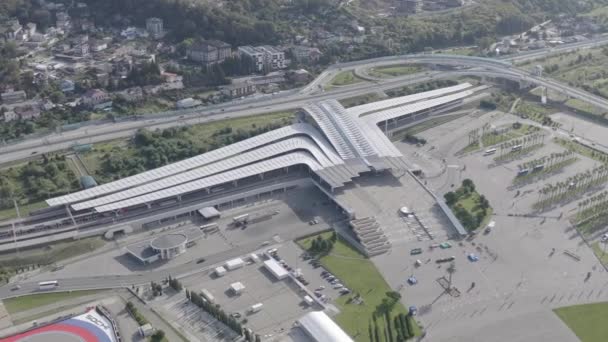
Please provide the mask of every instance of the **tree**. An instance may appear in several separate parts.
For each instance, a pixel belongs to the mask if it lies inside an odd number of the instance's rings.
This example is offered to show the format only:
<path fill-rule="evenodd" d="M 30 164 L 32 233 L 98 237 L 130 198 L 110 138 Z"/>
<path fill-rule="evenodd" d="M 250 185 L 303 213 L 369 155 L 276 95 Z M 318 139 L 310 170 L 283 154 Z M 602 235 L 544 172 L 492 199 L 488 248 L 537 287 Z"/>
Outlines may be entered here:
<path fill-rule="evenodd" d="M 157 330 L 151 337 L 151 341 L 154 342 L 160 342 L 165 338 L 165 334 L 163 330 Z"/>
<path fill-rule="evenodd" d="M 456 274 L 456 266 L 454 262 L 451 262 L 446 271 L 447 271 L 449 276 L 448 283 L 449 285 L 447 286 L 451 287 L 452 281 L 452 277 L 455 272 Z"/>
<path fill-rule="evenodd" d="M 450 206 L 454 205 L 458 200 L 458 196 L 453 192 L 451 191 L 445 194 L 444 193 L 444 198 L 447 205 Z"/>
<path fill-rule="evenodd" d="M 471 192 L 475 191 L 475 186 L 472 180 L 467 178 L 462 181 L 462 187 L 467 189 L 470 193 Z"/>

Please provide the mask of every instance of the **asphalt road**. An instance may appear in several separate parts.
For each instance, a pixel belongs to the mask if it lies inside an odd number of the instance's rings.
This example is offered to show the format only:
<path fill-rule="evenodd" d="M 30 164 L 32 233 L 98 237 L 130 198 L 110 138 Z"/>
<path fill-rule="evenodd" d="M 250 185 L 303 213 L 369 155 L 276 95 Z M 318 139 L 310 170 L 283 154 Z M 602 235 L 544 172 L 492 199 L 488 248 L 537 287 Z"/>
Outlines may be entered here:
<path fill-rule="evenodd" d="M 375 81 L 373 85 L 365 83 L 336 88 L 329 91 L 323 91 L 322 87 L 341 71 L 407 62 L 417 62 L 458 65 L 472 68 L 467 70 L 460 70 L 458 73 L 477 75 L 485 73 L 489 76 L 498 76 L 529 81 L 568 94 L 568 96 L 581 99 L 608 110 L 608 101 L 602 98 L 549 79 L 532 76 L 528 71 L 509 66 L 503 61 L 495 59 L 474 57 L 442 55 L 412 55 L 383 57 L 374 59 L 338 64 L 331 66 L 308 85 L 298 90 L 283 92 L 275 95 L 258 97 L 201 109 L 193 114 L 179 115 L 179 112 L 151 119 L 94 125 L 67 132 L 53 134 L 39 138 L 33 138 L 14 144 L 0 147 L 1 164 L 28 158 L 38 154 L 68 149 L 74 144 L 93 143 L 131 136 L 139 128 L 148 128 L 152 129 L 200 123 L 298 108 L 309 102 L 332 98 L 340 99 L 362 95 L 375 90 L 383 90 L 426 81 L 435 78 L 454 77 L 457 73 L 424 73 L 397 78 Z M 555 48 L 534 51 L 511 56 L 505 60 L 517 61 L 534 58 L 581 48 L 595 47 L 608 43 L 608 37 L 602 37 L 585 42 L 567 44 Z"/>
<path fill-rule="evenodd" d="M 260 242 L 253 242 L 253 243 L 242 245 L 223 252 L 211 255 L 205 257 L 205 263 L 198 264 L 192 260 L 184 264 L 175 267 L 154 271 L 150 271 L 128 275 L 107 275 L 91 277 L 56 279 L 49 278 L 45 280 L 58 280 L 60 285 L 55 291 L 83 290 L 98 289 L 121 288 L 129 287 L 133 285 L 146 284 L 152 281 L 158 282 L 166 278 L 170 275 L 173 277 L 185 276 L 206 270 L 214 265 L 222 262 L 248 253 L 261 247 Z M 39 291 L 38 282 L 25 282 L 19 283 L 20 289 L 14 289 L 15 285 L 14 283 L 0 287 L 0 299 L 53 291 Z M 268 249 L 273 246 L 267 246 Z"/>

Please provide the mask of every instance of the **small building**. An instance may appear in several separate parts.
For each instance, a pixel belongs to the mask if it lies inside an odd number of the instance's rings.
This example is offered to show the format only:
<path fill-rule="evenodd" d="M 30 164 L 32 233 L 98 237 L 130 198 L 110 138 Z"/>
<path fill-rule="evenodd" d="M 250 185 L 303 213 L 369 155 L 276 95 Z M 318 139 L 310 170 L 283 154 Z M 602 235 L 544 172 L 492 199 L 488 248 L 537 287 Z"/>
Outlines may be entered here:
<path fill-rule="evenodd" d="M 245 83 L 249 82 L 253 84 L 257 87 L 265 86 L 271 84 L 277 84 L 286 82 L 285 75 L 285 71 L 274 71 L 276 72 L 271 72 L 265 75 L 245 76 L 246 77 L 233 78 L 231 84 L 238 84 Z"/>
<path fill-rule="evenodd" d="M 275 260 L 276 259 L 271 258 L 271 259 L 264 261 L 264 265 L 267 270 L 276 278 L 279 280 L 281 280 L 287 277 L 288 273 L 286 269 Z"/>
<path fill-rule="evenodd" d="M 276 70 L 285 68 L 285 53 L 272 46 L 265 45 L 256 47 L 248 46 L 242 46 L 238 48 L 239 54 L 242 56 L 246 56 L 252 59 L 255 65 L 256 71 L 271 70 Z"/>
<path fill-rule="evenodd" d="M 254 263 L 258 263 L 260 260 L 259 256 L 255 253 L 251 253 L 249 257 L 250 257 L 250 260 Z"/>
<path fill-rule="evenodd" d="M 18 119 L 18 117 L 16 113 L 12 110 L 6 110 L 3 115 L 3 121 L 5 122 L 9 122 Z"/>
<path fill-rule="evenodd" d="M 225 86 L 220 89 L 221 94 L 227 97 L 232 98 L 237 98 L 250 95 L 255 93 L 257 88 L 251 81 L 245 81 L 247 82 L 242 82 Z"/>
<path fill-rule="evenodd" d="M 154 334 L 155 330 L 150 323 L 146 323 L 138 328 L 138 330 L 139 334 L 143 337 L 148 337 Z"/>
<path fill-rule="evenodd" d="M 91 89 L 86 91 L 81 98 L 81 103 L 85 106 L 91 108 L 96 108 L 105 104 L 109 102 L 109 106 L 111 106 L 111 101 L 109 95 L 105 91 L 98 89 Z"/>
<path fill-rule="evenodd" d="M 178 233 L 170 233 L 172 234 L 167 234 L 154 239 L 150 244 L 150 247 L 156 252 L 160 254 L 160 259 L 166 260 L 171 259 L 178 255 L 183 254 L 186 250 L 186 245 L 188 241 L 188 237 L 184 234 Z"/>
<path fill-rule="evenodd" d="M 224 42 L 216 40 L 212 40 L 208 41 L 200 41 L 195 43 L 187 49 L 187 55 L 188 59 L 207 65 L 211 65 L 216 63 L 220 63 L 232 55 L 231 46 Z"/>
<path fill-rule="evenodd" d="M 225 265 L 226 269 L 230 270 L 234 270 L 242 267 L 245 265 L 244 261 L 240 258 L 237 258 L 227 261 Z"/>
<path fill-rule="evenodd" d="M 306 314 L 297 321 L 300 327 L 313 341 L 318 342 L 334 341 L 338 342 L 353 342 L 352 338 L 351 338 L 328 316 L 323 311 L 314 311 Z"/>
<path fill-rule="evenodd" d="M 310 64 L 318 62 L 322 55 L 321 51 L 317 48 L 305 46 L 294 46 L 291 50 L 294 57 L 298 62 L 303 63 Z"/>
<path fill-rule="evenodd" d="M 183 230 L 178 233 L 170 233 L 155 238 L 150 241 L 146 241 L 133 244 L 126 247 L 127 252 L 138 260 L 143 264 L 150 264 L 158 260 L 170 260 L 182 254 L 186 251 L 186 248 L 202 237 L 203 233 L 198 229 L 191 229 L 189 230 Z"/>
<path fill-rule="evenodd" d="M 128 102 L 138 102 L 143 100 L 144 98 L 143 89 L 140 87 L 132 87 L 116 93 L 116 96 Z"/>
<path fill-rule="evenodd" d="M 96 181 L 92 176 L 88 175 L 80 177 L 80 183 L 82 188 L 84 189 L 88 189 L 94 187 L 98 185 Z"/>
<path fill-rule="evenodd" d="M 235 282 L 230 285 L 230 290 L 236 295 L 240 295 L 245 290 L 245 286 L 240 282 Z"/>
<path fill-rule="evenodd" d="M 225 275 L 227 272 L 227 271 L 224 267 L 220 266 L 214 269 L 214 273 L 215 273 L 217 277 L 221 277 Z"/>
<path fill-rule="evenodd" d="M 108 45 L 106 41 L 102 40 L 91 40 L 91 42 L 89 44 L 89 49 L 94 52 L 99 52 L 107 49 L 108 47 Z"/>
<path fill-rule="evenodd" d="M 146 29 L 152 38 L 156 39 L 161 38 L 164 34 L 163 24 L 163 20 L 159 18 L 153 17 L 152 18 L 148 18 L 146 21 Z"/>
<path fill-rule="evenodd" d="M 18 117 L 22 120 L 31 120 L 37 118 L 41 115 L 41 111 L 38 105 L 25 105 L 27 106 L 23 106 L 15 107 L 13 110 Z"/>
<path fill-rule="evenodd" d="M 289 75 L 289 77 L 295 84 L 300 84 L 308 82 L 309 78 L 310 78 L 310 74 L 307 70 L 303 69 L 293 70 Z"/>
<path fill-rule="evenodd" d="M 72 81 L 68 79 L 63 79 L 65 80 L 61 80 L 59 86 L 62 92 L 64 93 L 73 92 L 75 89 L 75 83 Z"/>
<path fill-rule="evenodd" d="M 205 220 L 210 220 L 218 218 L 222 215 L 221 214 L 216 208 L 212 207 L 206 207 L 199 209 L 198 212 Z"/>
<path fill-rule="evenodd" d="M 24 91 L 20 90 L 22 91 L 10 91 L 0 94 L 0 98 L 2 99 L 2 103 L 7 105 L 9 104 L 13 104 L 22 102 L 26 100 L 27 99 L 27 95 Z"/>
<path fill-rule="evenodd" d="M 201 101 L 193 99 L 194 98 L 185 98 L 187 99 L 178 100 L 176 103 L 176 108 L 179 109 L 183 109 L 195 107 L 201 105 L 202 103 Z"/>

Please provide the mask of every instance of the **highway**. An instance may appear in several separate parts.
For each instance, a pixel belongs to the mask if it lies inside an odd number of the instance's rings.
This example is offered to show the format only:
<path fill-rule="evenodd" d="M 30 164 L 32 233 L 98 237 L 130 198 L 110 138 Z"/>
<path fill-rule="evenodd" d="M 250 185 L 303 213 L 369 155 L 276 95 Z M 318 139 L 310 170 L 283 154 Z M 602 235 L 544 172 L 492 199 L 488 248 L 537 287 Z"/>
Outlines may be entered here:
<path fill-rule="evenodd" d="M 140 273 L 134 273 L 130 275 L 103 275 L 92 277 L 81 277 L 60 279 L 52 278 L 52 273 L 48 273 L 48 280 L 58 280 L 60 285 L 55 291 L 83 290 L 104 289 L 131 287 L 133 285 L 149 284 L 152 281 L 158 282 L 168 277 L 169 275 L 175 278 L 189 275 L 204 271 L 220 264 L 230 259 L 244 255 L 260 248 L 260 242 L 255 242 L 250 244 L 238 246 L 229 250 L 205 257 L 206 261 L 202 264 L 198 264 L 193 260 L 181 265 L 160 270 L 144 271 Z M 3 299 L 44 292 L 39 290 L 38 282 L 19 282 L 20 289 L 16 289 L 14 283 L 0 287 L 0 299 Z M 263 248 L 271 248 L 274 246 L 266 246 Z"/>
<path fill-rule="evenodd" d="M 131 136 L 138 128 L 160 128 L 205 122 L 297 108 L 308 102 L 334 97 L 339 99 L 361 95 L 369 92 L 369 85 L 358 84 L 323 92 L 322 87 L 333 79 L 339 72 L 363 67 L 367 68 L 402 63 L 429 63 L 453 65 L 474 68 L 484 68 L 498 72 L 504 72 L 508 78 L 515 79 L 511 74 L 518 75 L 522 79 L 559 91 L 601 107 L 608 109 L 608 101 L 588 93 L 548 79 L 536 78 L 527 71 L 510 66 L 510 62 L 520 62 L 584 48 L 591 48 L 608 44 L 608 36 L 604 35 L 586 41 L 562 45 L 552 48 L 536 50 L 503 57 L 499 59 L 435 54 L 420 54 L 382 57 L 373 59 L 336 64 L 329 67 L 304 88 L 251 98 L 243 100 L 184 111 L 175 111 L 153 115 L 147 115 L 145 120 L 89 125 L 73 131 L 51 134 L 44 137 L 31 138 L 21 142 L 0 147 L 1 162 L 6 163 L 30 157 L 34 154 L 56 151 L 68 148 L 75 144 L 98 142 Z M 446 77 L 445 73 L 441 74 L 436 73 L 427 77 L 407 78 L 398 78 L 376 81 L 376 86 L 382 89 L 388 89 L 417 82 L 422 82 L 433 77 Z"/>
<path fill-rule="evenodd" d="M 501 77 L 517 80 L 522 80 L 549 88 L 590 103 L 601 108 L 608 110 L 608 100 L 550 79 L 533 76 L 527 71 L 512 66 L 510 61 L 520 61 L 582 48 L 596 47 L 608 43 L 608 37 L 603 36 L 592 40 L 565 45 L 550 49 L 538 50 L 511 56 L 502 59 L 434 54 L 420 54 L 397 56 L 391 56 L 332 65 L 306 86 L 300 89 L 246 99 L 225 104 L 210 106 L 182 112 L 177 111 L 148 116 L 144 119 L 136 121 L 110 122 L 87 126 L 74 130 L 30 139 L 0 148 L 1 163 L 9 163 L 34 156 L 38 154 L 68 149 L 75 144 L 93 143 L 128 137 L 140 128 L 159 129 L 175 126 L 194 124 L 298 108 L 309 102 L 332 98 L 340 99 L 362 95 L 377 90 L 384 90 L 440 78 L 446 78 L 462 75 Z M 400 63 L 424 63 L 450 65 L 469 68 L 454 72 L 431 72 L 374 81 L 373 85 L 362 83 L 336 88 L 324 92 L 322 88 L 341 71 L 390 65 Z"/>

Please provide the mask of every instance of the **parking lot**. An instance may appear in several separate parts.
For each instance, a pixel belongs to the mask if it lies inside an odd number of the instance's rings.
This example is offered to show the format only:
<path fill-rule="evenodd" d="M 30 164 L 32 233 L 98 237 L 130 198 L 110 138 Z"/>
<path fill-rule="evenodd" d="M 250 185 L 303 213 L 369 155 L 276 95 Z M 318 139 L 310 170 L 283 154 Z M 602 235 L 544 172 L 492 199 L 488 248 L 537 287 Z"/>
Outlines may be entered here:
<path fill-rule="evenodd" d="M 564 150 L 552 142 L 550 136 L 545 141 L 545 146 L 510 162 L 497 165 L 481 151 L 458 157 L 453 154 L 468 144 L 466 131 L 474 129 L 475 124 L 463 128 L 454 128 L 454 132 L 460 132 L 460 136 L 444 134 L 447 128 L 437 127 L 423 133 L 428 142 L 426 147 L 401 146 L 409 151 L 419 149 L 438 160 L 444 160 L 445 171 L 438 176 L 428 179 L 429 185 L 441 194 L 458 186 L 466 177 L 473 180 L 479 192 L 487 197 L 494 210 L 495 228 L 488 234 L 479 233 L 474 239 L 451 243 L 452 248 L 430 248 L 430 245 L 446 241 L 440 238 L 435 241 L 412 241 L 372 259 L 394 289 L 400 289 L 406 304 L 415 304 L 419 309 L 419 316 L 425 326 L 429 328 L 429 339 L 445 341 L 500 341 L 512 337 L 527 340 L 549 339 L 553 341 L 577 341 L 576 336 L 550 311 L 555 307 L 608 299 L 606 273 L 591 251 L 567 221 L 576 206 L 575 200 L 540 213 L 533 212 L 532 204 L 538 200 L 537 190 L 546 183 L 554 183 L 598 165 L 594 160 L 579 156 L 578 161 L 527 185 L 513 186 L 518 164 Z M 451 283 L 458 291 L 450 294 L 444 290 L 445 284 L 450 282 L 449 263 L 439 264 L 435 260 L 454 256 L 456 261 Z M 508 115 L 486 116 L 479 119 L 479 127 L 488 121 L 500 125 L 518 119 Z M 409 255 L 412 248 L 422 248 L 421 255 Z M 413 275 L 419 283 L 413 285 L 407 284 L 407 279 Z M 479 261 L 470 261 L 467 256 L 473 252 Z M 416 259 L 421 261 L 420 267 L 415 266 Z M 592 276 L 585 280 L 588 271 Z M 454 127 L 457 122 L 446 124 Z"/>
<path fill-rule="evenodd" d="M 110 275 L 125 275 L 133 273 L 170 268 L 215 254 L 224 253 L 236 248 L 255 248 L 267 241 L 271 243 L 290 240 L 302 235 L 328 228 L 328 223 L 341 219 L 338 211 L 324 197 L 320 191 L 315 188 L 303 188 L 271 196 L 265 196 L 254 201 L 244 202 L 239 206 L 222 211 L 222 217 L 217 221 L 220 231 L 207 234 L 188 249 L 185 254 L 168 261 L 161 261 L 148 265 L 143 265 L 133 258 L 126 254 L 124 247 L 135 242 L 150 240 L 157 236 L 185 229 L 197 227 L 203 223 L 199 221 L 192 222 L 188 221 L 129 236 L 110 245 L 110 249 L 68 264 L 61 270 L 54 272 L 54 277 L 63 278 Z M 253 216 L 265 216 L 260 222 L 249 224 L 245 229 L 231 225 L 232 218 L 247 213 Z M 313 226 L 308 223 L 315 218 L 319 222 Z M 32 279 L 47 278 L 46 273 Z"/>
<path fill-rule="evenodd" d="M 255 332 L 263 336 L 269 337 L 286 334 L 291 329 L 294 322 L 308 311 L 322 308 L 316 304 L 309 305 L 303 300 L 307 292 L 303 292 L 291 278 L 277 279 L 263 266 L 262 261 L 255 263 L 248 261 L 244 267 L 230 271 L 220 277 L 211 271 L 185 278 L 181 281 L 185 287 L 193 291 L 200 291 L 205 288 L 214 298 L 215 303 L 219 304 L 226 312 L 234 315 L 241 320 L 246 319 L 246 325 Z M 185 306 L 183 297 L 161 303 L 163 308 L 172 314 L 178 322 L 185 321 L 197 333 L 201 334 L 206 330 L 202 328 L 207 320 L 201 319 L 202 311 L 191 304 Z M 246 288 L 240 294 L 236 294 L 230 289 L 230 285 L 239 282 Z M 251 306 L 262 302 L 263 308 L 257 312 L 251 312 Z"/>

